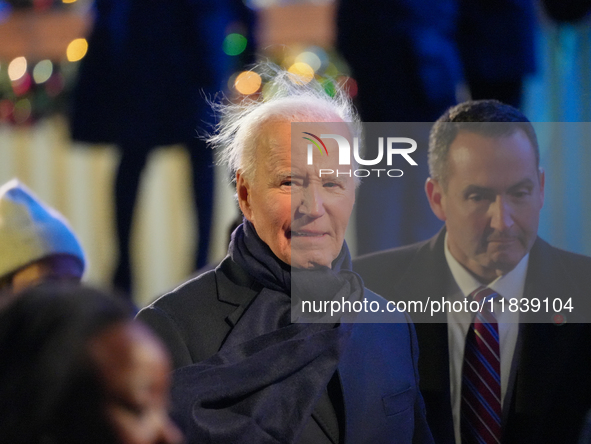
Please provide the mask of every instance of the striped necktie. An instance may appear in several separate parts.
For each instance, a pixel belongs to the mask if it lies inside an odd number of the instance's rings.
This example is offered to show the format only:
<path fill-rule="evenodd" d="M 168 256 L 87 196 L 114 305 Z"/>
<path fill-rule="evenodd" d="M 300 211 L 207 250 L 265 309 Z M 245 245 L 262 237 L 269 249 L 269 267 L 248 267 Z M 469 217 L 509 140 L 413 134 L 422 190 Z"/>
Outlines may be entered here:
<path fill-rule="evenodd" d="M 498 296 L 497 292 L 485 287 L 480 287 L 469 296 L 482 304 L 482 309 L 476 316 L 469 329 L 466 339 L 462 372 L 461 407 L 460 415 L 462 444 L 492 444 L 501 442 L 501 411 L 500 355 L 498 325 L 494 316 L 490 311 L 490 300 Z"/>

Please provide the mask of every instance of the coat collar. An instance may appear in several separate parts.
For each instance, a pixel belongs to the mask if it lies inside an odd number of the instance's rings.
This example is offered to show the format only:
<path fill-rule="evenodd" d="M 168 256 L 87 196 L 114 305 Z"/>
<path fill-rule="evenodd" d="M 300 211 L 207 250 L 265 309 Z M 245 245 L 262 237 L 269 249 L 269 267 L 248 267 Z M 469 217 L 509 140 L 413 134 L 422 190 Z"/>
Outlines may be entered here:
<path fill-rule="evenodd" d="M 226 258 L 215 268 L 215 274 L 219 301 L 227 303 L 236 306 L 236 309 L 229 313 L 226 319 L 232 329 L 234 327 L 246 309 L 258 293 L 262 290 L 262 286 L 257 281 L 238 265 L 227 255 Z"/>

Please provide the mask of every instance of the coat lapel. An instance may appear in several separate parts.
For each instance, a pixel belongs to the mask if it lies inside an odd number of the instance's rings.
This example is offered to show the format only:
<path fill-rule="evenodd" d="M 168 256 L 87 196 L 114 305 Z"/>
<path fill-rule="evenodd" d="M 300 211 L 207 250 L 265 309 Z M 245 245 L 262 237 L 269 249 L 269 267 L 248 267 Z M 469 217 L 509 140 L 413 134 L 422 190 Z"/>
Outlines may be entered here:
<path fill-rule="evenodd" d="M 427 409 L 427 419 L 436 442 L 448 443 L 454 441 L 453 423 L 451 406 L 450 385 L 449 352 L 447 324 L 447 316 L 443 313 L 431 317 L 430 312 L 421 315 L 411 314 L 414 322 L 419 346 L 419 361 L 420 387 Z M 400 295 L 400 299 L 426 302 L 428 298 L 435 299 L 440 299 L 445 296 L 445 292 L 454 282 L 445 258 L 444 251 L 445 227 L 438 234 L 420 247 L 409 266 L 408 271 L 396 287 L 395 294 Z"/>
<path fill-rule="evenodd" d="M 258 293 L 262 290 L 262 286 L 240 267 L 233 263 L 228 255 L 215 270 L 216 281 L 218 292 L 218 300 L 237 307 L 226 316 L 226 322 L 229 326 L 229 330 L 234 327 L 244 312 Z"/>
<path fill-rule="evenodd" d="M 322 394 L 312 413 L 312 417 L 322 431 L 330 441 L 332 444 L 338 444 L 339 440 L 339 420 L 344 420 L 344 418 L 337 418 L 337 416 L 330 397 L 326 389 Z"/>

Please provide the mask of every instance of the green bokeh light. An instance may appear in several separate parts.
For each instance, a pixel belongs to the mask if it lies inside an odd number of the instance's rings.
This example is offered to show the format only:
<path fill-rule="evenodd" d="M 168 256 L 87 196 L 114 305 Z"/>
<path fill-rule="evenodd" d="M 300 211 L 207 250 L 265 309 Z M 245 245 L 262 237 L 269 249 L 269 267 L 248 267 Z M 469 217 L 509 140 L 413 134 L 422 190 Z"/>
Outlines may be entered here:
<path fill-rule="evenodd" d="M 320 82 L 323 87 L 325 91 L 330 97 L 334 97 L 336 92 L 336 89 L 334 83 L 331 79 L 325 78 L 320 81 Z"/>
<path fill-rule="evenodd" d="M 223 42 L 222 46 L 224 53 L 230 56 L 235 56 L 241 54 L 246 49 L 247 43 L 247 39 L 242 35 L 237 33 L 233 33 L 226 36 Z"/>

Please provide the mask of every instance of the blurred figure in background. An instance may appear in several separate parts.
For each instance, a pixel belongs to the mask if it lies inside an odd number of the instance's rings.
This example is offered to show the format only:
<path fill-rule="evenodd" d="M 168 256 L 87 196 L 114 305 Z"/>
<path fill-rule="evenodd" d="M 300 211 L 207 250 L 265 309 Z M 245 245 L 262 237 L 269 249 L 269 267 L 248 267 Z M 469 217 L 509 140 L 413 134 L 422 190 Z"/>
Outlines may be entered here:
<path fill-rule="evenodd" d="M 532 0 L 397 0 L 390 2 L 375 0 L 340 0 L 337 17 L 338 47 L 350 66 L 358 87 L 357 105 L 364 122 L 433 122 L 448 108 L 456 103 L 456 89 L 464 80 L 473 99 L 498 99 L 517 107 L 521 104 L 523 79 L 534 71 L 534 6 Z M 357 217 L 358 255 L 412 243 L 433 235 L 441 226 L 426 203 L 421 190 L 428 175 L 427 160 L 428 133 L 410 134 L 419 144 L 413 155 L 418 165 L 406 170 L 399 180 L 384 180 L 374 176 L 366 178 L 358 196 Z M 370 145 L 366 158 L 376 158 Z"/>
<path fill-rule="evenodd" d="M 472 100 L 495 99 L 519 109 L 522 105 L 524 80 L 536 69 L 534 33 L 536 22 L 536 14 L 533 0 L 459 0 L 459 13 L 457 31 L 457 41 L 466 82 Z"/>
<path fill-rule="evenodd" d="M 0 312 L 0 357 L 0 444 L 15 444 L 57 443 L 64 444 L 85 443 L 94 444 L 172 444 L 182 442 L 181 434 L 168 417 L 169 378 L 170 366 L 168 355 L 161 344 L 146 327 L 132 320 L 132 312 L 124 303 L 96 290 L 79 286 L 51 285 L 47 284 L 27 290 Z"/>
<path fill-rule="evenodd" d="M 25 186 L 14 179 L 0 187 L 0 290 L 7 290 L 14 293 L 37 283 L 49 280 L 66 280 L 81 281 L 85 268 L 85 257 L 81 245 L 64 217 L 56 211 L 43 203 Z"/>
<path fill-rule="evenodd" d="M 213 121 L 206 98 L 220 90 L 230 61 L 222 49 L 225 34 L 234 20 L 253 20 L 243 3 L 233 0 L 177 0 L 164 2 L 131 0 L 95 0 L 96 16 L 93 31 L 89 38 L 89 49 L 80 67 L 78 84 L 74 92 L 71 125 L 73 139 L 82 142 L 116 144 L 122 154 L 115 181 L 115 196 L 119 250 L 119 261 L 114 278 L 115 286 L 131 294 L 132 282 L 129 246 L 132 221 L 141 175 L 151 151 L 158 146 L 182 144 L 188 149 L 192 169 L 193 195 L 198 217 L 198 246 L 194 266 L 198 269 L 207 263 L 213 203 L 213 176 L 212 153 L 198 137 L 198 130 L 208 129 Z"/>

